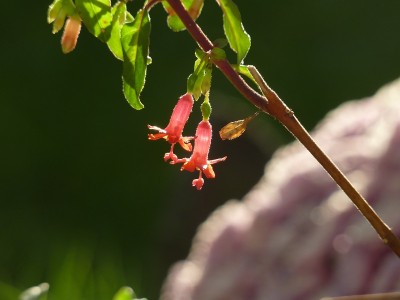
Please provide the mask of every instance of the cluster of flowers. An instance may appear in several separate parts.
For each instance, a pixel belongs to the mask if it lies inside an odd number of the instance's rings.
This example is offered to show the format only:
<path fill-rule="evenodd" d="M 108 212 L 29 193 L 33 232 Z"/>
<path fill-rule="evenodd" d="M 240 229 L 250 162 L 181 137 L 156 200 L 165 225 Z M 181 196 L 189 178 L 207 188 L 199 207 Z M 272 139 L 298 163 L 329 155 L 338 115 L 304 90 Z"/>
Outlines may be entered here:
<path fill-rule="evenodd" d="M 203 172 L 207 178 L 215 178 L 215 174 L 212 165 L 213 164 L 226 160 L 226 155 L 225 157 L 213 160 L 208 160 L 208 156 L 212 137 L 212 127 L 209 121 L 204 118 L 197 126 L 195 137 L 183 137 L 182 135 L 183 129 L 191 113 L 194 101 L 192 95 L 187 92 L 185 95 L 181 96 L 173 110 L 169 123 L 164 129 L 154 126 L 148 125 L 149 129 L 157 131 L 159 133 L 147 135 L 149 140 L 157 140 L 162 138 L 171 144 L 170 152 L 164 155 L 164 161 L 170 161 L 170 164 L 174 164 L 183 163 L 181 170 L 185 170 L 190 172 L 199 171 L 199 177 L 193 180 L 192 185 L 198 189 L 196 190 L 201 190 L 204 184 L 204 180 L 202 177 Z M 173 151 L 176 143 L 179 143 L 184 150 L 191 152 L 192 150 L 191 140 L 194 140 L 194 144 L 193 151 L 190 158 L 183 158 L 179 159 Z"/>

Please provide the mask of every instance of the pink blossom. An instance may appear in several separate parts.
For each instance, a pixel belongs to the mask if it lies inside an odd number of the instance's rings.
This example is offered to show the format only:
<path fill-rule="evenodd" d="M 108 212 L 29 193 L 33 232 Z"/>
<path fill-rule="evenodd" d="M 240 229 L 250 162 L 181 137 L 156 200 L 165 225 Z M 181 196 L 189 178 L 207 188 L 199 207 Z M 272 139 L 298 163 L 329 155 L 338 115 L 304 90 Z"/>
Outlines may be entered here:
<path fill-rule="evenodd" d="M 199 124 L 196 130 L 194 149 L 192 154 L 190 158 L 178 159 L 172 163 L 183 163 L 181 170 L 186 170 L 190 172 L 197 170 L 199 170 L 199 178 L 192 181 L 192 185 L 196 187 L 200 191 L 204 183 L 204 179 L 201 177 L 203 172 L 207 178 L 215 178 L 215 174 L 212 165 L 213 164 L 226 160 L 226 155 L 225 157 L 213 160 L 208 160 L 208 156 L 211 143 L 212 135 L 212 127 L 208 120 L 202 120 Z"/>
<path fill-rule="evenodd" d="M 148 134 L 148 140 L 157 140 L 163 138 L 171 144 L 170 152 L 164 155 L 164 160 L 167 161 L 170 159 L 173 161 L 177 161 L 177 156 L 173 152 L 174 144 L 179 143 L 184 150 L 188 151 L 192 151 L 192 146 L 190 141 L 194 137 L 183 137 L 182 135 L 183 129 L 187 121 L 192 110 L 193 105 L 194 101 L 192 95 L 188 93 L 186 93 L 179 99 L 173 110 L 169 123 L 165 129 L 160 128 L 155 126 L 148 125 L 148 129 L 159 131 L 155 134 Z"/>

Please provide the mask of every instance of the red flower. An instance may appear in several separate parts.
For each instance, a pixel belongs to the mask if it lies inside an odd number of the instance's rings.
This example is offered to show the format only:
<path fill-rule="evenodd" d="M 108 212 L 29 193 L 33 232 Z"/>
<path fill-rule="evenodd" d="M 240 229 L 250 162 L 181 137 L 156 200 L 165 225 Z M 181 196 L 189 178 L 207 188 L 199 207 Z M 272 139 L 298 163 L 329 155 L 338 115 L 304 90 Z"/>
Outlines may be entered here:
<path fill-rule="evenodd" d="M 212 135 L 212 127 L 208 120 L 202 120 L 199 124 L 196 130 L 194 149 L 192 154 L 190 158 L 185 158 L 176 160 L 170 163 L 183 163 L 181 170 L 186 170 L 190 172 L 197 170 L 199 170 L 199 178 L 192 181 L 192 185 L 196 187 L 200 191 L 205 181 L 202 177 L 203 172 L 207 178 L 215 178 L 215 174 L 212 165 L 213 164 L 226 160 L 226 155 L 225 157 L 213 160 L 208 160 L 208 156 L 211 143 Z"/>
<path fill-rule="evenodd" d="M 148 125 L 149 129 L 158 131 L 160 133 L 152 134 L 148 134 L 148 140 L 157 140 L 163 138 L 168 141 L 171 145 L 170 152 L 164 155 L 164 160 L 167 161 L 170 159 L 173 161 L 177 161 L 177 156 L 173 152 L 174 144 L 179 143 L 184 150 L 188 151 L 192 151 L 192 146 L 190 141 L 194 137 L 183 137 L 182 135 L 183 129 L 187 121 L 192 110 L 193 105 L 194 101 L 192 95 L 188 93 L 184 94 L 186 95 L 181 96 L 173 110 L 169 123 L 165 129 L 160 128 L 155 126 Z"/>

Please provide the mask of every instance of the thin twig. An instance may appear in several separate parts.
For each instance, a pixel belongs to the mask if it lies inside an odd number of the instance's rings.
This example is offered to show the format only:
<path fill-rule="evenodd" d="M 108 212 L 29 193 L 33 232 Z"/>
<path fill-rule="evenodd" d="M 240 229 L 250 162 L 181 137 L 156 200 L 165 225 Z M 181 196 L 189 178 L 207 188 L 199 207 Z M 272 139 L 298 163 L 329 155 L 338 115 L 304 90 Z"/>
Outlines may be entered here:
<path fill-rule="evenodd" d="M 287 107 L 274 91 L 270 88 L 255 67 L 250 66 L 249 69 L 259 86 L 264 96 L 261 95 L 251 88 L 233 68 L 229 62 L 225 59 L 221 59 L 213 62 L 229 80 L 244 97 L 264 112 L 269 114 L 278 120 L 303 144 L 348 196 L 361 213 L 370 223 L 381 238 L 383 242 L 389 246 L 395 254 L 400 257 L 400 242 L 390 229 L 380 218 L 372 208 L 331 160 L 318 146 L 306 130 L 297 119 L 291 109 Z M 185 25 L 188 31 L 204 52 L 212 50 L 214 46 L 198 25 L 192 19 L 183 6 L 180 0 L 166 0 Z"/>

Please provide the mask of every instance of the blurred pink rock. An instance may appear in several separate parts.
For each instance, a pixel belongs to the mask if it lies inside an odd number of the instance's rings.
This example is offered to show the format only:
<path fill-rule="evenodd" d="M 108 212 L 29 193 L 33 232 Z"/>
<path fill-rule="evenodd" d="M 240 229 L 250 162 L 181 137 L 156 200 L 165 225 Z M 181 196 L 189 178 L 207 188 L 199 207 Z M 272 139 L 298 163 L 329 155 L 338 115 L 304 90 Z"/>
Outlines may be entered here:
<path fill-rule="evenodd" d="M 400 260 L 380 240 L 376 233 L 326 173 L 303 147 L 296 142 L 279 150 L 266 167 L 264 176 L 242 201 L 230 201 L 216 211 L 199 229 L 187 259 L 174 265 L 164 284 L 162 295 L 162 300 L 205 300 L 318 299 L 322 297 L 387 292 L 400 290 Z M 338 165 L 396 234 L 400 236 L 400 79 L 381 89 L 371 98 L 346 103 L 332 112 L 318 125 L 313 134 L 318 143 Z"/>

